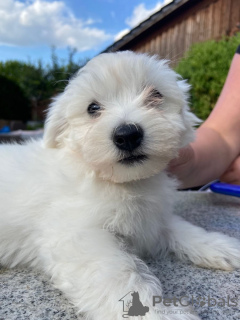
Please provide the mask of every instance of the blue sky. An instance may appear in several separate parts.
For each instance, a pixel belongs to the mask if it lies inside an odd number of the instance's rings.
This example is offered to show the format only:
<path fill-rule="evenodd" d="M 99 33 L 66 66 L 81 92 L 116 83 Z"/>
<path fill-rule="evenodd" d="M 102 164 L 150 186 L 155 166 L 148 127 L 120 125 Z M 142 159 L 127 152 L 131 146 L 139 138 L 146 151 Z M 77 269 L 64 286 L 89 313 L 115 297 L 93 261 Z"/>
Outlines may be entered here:
<path fill-rule="evenodd" d="M 75 60 L 90 58 L 96 55 L 128 31 L 157 11 L 165 4 L 172 1 L 168 0 L 96 0 L 0 0 L 0 61 L 12 60 L 31 61 L 35 63 L 40 59 L 46 63 L 50 61 L 51 51 L 51 47 L 55 46 L 57 55 L 62 59 L 66 59 L 68 55 L 67 47 L 73 47 L 77 49 Z"/>

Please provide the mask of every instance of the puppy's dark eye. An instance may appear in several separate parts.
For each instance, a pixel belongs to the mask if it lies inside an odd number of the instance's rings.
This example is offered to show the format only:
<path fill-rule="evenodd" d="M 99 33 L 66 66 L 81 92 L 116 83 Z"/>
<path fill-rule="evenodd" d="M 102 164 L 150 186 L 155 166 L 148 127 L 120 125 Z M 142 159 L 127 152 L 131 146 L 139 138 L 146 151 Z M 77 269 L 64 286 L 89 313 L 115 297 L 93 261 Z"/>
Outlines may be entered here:
<path fill-rule="evenodd" d="M 88 108 L 87 110 L 90 115 L 94 116 L 98 115 L 100 110 L 101 110 L 101 106 L 100 106 L 96 103 L 91 103 L 88 107 Z"/>
<path fill-rule="evenodd" d="M 163 97 L 163 96 L 158 90 L 154 89 L 152 89 L 151 94 L 152 97 L 158 99 L 162 99 Z"/>
<path fill-rule="evenodd" d="M 145 99 L 145 106 L 149 108 L 156 108 L 163 104 L 164 99 L 163 96 L 156 88 L 152 87 L 146 87 L 144 91 Z"/>

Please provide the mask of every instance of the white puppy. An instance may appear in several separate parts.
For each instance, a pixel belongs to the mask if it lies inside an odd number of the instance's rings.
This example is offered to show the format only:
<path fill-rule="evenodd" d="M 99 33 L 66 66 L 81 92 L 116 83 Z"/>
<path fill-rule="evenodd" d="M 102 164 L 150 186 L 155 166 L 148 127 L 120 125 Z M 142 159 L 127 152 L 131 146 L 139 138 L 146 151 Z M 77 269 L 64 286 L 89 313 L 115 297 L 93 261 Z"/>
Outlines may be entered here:
<path fill-rule="evenodd" d="M 160 281 L 150 272 L 145 264 L 139 257 L 158 255 L 169 250 L 181 258 L 186 258 L 198 265 L 228 270 L 240 266 L 240 248 L 238 240 L 216 233 L 209 233 L 173 215 L 172 210 L 176 182 L 165 173 L 168 162 L 176 156 L 179 150 L 193 139 L 193 126 L 198 119 L 188 111 L 187 102 L 188 85 L 171 70 L 165 61 L 160 61 L 155 57 L 129 52 L 101 54 L 86 64 L 69 83 L 64 92 L 55 99 L 49 111 L 43 141 L 32 141 L 22 145 L 0 145 L 0 263 L 6 266 L 26 265 L 39 268 L 50 276 L 55 286 L 61 290 L 89 320 L 122 320 L 122 306 L 119 299 L 129 292 L 139 292 L 134 294 L 136 300 L 140 297 L 145 314 L 142 319 L 191 320 L 200 318 L 192 314 L 180 313 L 164 316 L 160 304 L 153 306 L 153 296 L 162 294 Z"/>

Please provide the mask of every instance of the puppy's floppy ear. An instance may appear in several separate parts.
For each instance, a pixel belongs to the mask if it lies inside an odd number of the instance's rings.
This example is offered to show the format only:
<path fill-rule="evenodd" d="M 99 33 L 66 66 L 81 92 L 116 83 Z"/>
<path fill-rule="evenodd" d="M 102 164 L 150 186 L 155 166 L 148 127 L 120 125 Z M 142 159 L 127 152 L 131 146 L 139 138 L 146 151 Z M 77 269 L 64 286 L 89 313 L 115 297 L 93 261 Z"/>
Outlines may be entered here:
<path fill-rule="evenodd" d="M 66 132 L 67 125 L 67 121 L 64 112 L 65 109 L 61 102 L 61 95 L 59 95 L 53 102 L 50 106 L 50 107 L 48 111 L 47 117 L 44 128 L 44 133 L 43 140 L 45 147 L 50 148 L 58 148 L 60 145 L 63 138 L 64 132 Z"/>
<path fill-rule="evenodd" d="M 198 125 L 203 121 L 199 119 L 199 118 L 190 111 L 188 103 L 190 86 L 185 80 L 179 80 L 178 82 L 178 86 L 179 86 L 183 93 L 185 102 L 182 112 L 183 123 L 185 128 L 182 136 L 181 143 L 181 148 L 186 146 L 191 142 L 194 140 L 195 136 L 194 131 L 194 127 Z"/>

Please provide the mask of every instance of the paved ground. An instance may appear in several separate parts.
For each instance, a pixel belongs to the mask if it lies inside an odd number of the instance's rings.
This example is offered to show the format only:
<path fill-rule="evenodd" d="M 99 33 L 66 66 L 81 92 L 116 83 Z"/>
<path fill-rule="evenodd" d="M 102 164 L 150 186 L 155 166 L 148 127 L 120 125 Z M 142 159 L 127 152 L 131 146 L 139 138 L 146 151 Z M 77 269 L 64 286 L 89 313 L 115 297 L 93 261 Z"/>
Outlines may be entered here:
<path fill-rule="evenodd" d="M 152 261 L 147 261 L 150 267 L 162 282 L 164 290 L 165 296 L 170 298 L 186 296 L 190 298 L 193 296 L 193 302 L 194 308 L 203 320 L 235 320 L 240 319 L 240 270 L 229 272 L 218 271 L 198 268 L 190 263 L 186 263 L 179 261 L 174 255 L 170 255 L 162 260 Z M 46 276 L 38 272 L 24 269 L 17 269 L 9 270 L 0 268 L 0 320 L 70 320 L 83 319 L 76 315 L 75 311 L 61 293 L 50 285 Z M 240 239 L 240 198 L 236 198 L 208 193 L 179 192 L 179 199 L 176 206 L 176 213 L 195 224 L 203 227 L 209 230 L 222 232 Z M 217 305 L 210 307 L 208 306 L 208 295 L 212 300 L 209 301 L 212 306 L 215 300 Z"/>

